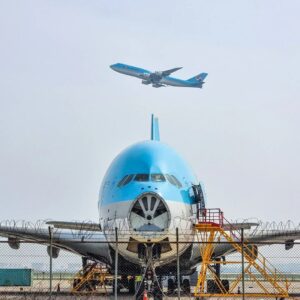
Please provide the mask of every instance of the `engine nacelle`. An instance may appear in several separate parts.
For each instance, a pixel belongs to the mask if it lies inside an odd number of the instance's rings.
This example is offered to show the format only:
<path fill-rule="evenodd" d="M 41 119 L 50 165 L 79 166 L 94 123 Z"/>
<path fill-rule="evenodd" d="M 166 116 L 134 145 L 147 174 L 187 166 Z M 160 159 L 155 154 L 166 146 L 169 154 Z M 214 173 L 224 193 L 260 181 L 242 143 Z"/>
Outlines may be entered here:
<path fill-rule="evenodd" d="M 17 250 L 20 248 L 20 240 L 16 238 L 9 237 L 8 240 L 8 244 L 10 247 L 11 248 Z"/>
<path fill-rule="evenodd" d="M 143 73 L 139 75 L 139 77 L 149 79 L 151 76 L 151 74 L 147 73 Z"/>
<path fill-rule="evenodd" d="M 53 246 L 52 247 L 52 258 L 58 258 L 60 250 L 61 249 Z M 47 252 L 50 258 L 51 255 L 49 254 L 51 253 L 50 251 L 51 247 L 49 246 L 47 246 Z"/>
<path fill-rule="evenodd" d="M 159 71 L 157 71 L 153 74 L 156 74 L 154 75 L 161 78 L 162 76 L 163 78 L 163 72 Z"/>
<path fill-rule="evenodd" d="M 149 85 L 151 82 L 147 80 L 142 80 L 142 84 Z"/>
<path fill-rule="evenodd" d="M 286 241 L 285 242 L 285 250 L 289 250 L 293 248 L 294 246 L 294 240 L 288 240 Z"/>

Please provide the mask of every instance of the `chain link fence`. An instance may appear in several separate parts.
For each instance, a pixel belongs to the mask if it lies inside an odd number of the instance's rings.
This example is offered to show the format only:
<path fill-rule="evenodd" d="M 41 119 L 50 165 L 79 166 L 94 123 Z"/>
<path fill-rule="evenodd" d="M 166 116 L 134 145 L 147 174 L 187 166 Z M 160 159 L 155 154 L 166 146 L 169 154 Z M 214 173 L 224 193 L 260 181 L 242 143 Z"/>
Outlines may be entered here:
<path fill-rule="evenodd" d="M 300 293 L 300 243 L 290 241 L 290 244 L 284 243 L 255 243 L 255 245 L 240 241 L 235 243 L 221 239 L 209 242 L 190 233 L 184 234 L 180 232 L 157 243 L 149 242 L 140 243 L 132 239 L 125 239 L 124 235 L 116 233 L 108 242 L 98 242 L 97 247 L 101 248 L 106 247 L 108 252 L 105 263 L 100 263 L 101 257 L 96 260 L 78 255 L 62 249 L 58 250 L 55 246 L 55 241 L 50 241 L 44 245 L 28 242 L 21 242 L 17 245 L 5 240 L 0 240 L 0 293 L 1 299 L 46 297 L 56 298 L 71 297 L 75 298 L 128 299 L 144 299 L 147 290 L 147 297 L 153 299 L 199 299 L 204 296 L 209 297 L 224 298 L 224 294 L 229 292 L 239 299 L 260 295 L 276 298 L 285 298 L 278 292 L 286 289 L 289 296 L 297 297 Z M 89 241 L 78 241 L 83 247 L 88 247 Z"/>

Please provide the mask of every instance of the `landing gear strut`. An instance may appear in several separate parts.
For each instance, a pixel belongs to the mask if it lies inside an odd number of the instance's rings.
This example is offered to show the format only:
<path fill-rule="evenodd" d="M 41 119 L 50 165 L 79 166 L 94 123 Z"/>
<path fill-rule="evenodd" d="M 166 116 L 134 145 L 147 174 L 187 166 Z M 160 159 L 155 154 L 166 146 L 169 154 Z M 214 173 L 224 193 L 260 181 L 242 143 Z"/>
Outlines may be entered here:
<path fill-rule="evenodd" d="M 138 290 L 136 299 L 141 300 L 145 290 L 153 295 L 154 300 L 159 300 L 163 299 L 163 294 L 161 286 L 161 280 L 159 280 L 155 274 L 154 266 L 153 261 L 160 258 L 161 252 L 161 244 L 155 244 L 151 243 L 143 244 L 142 243 L 138 245 L 138 250 L 139 258 L 145 260 L 144 276 L 143 280 L 140 284 Z"/>

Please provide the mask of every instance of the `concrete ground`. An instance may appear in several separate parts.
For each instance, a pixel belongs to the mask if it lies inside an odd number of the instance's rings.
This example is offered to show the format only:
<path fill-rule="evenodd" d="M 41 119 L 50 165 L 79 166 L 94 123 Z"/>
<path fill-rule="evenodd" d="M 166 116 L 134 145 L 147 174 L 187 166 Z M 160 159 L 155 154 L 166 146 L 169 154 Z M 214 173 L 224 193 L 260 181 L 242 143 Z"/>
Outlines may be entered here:
<path fill-rule="evenodd" d="M 0 287 L 0 300 L 8 299 L 13 300 L 29 299 L 42 300 L 50 299 L 49 294 L 49 280 L 34 280 L 31 287 Z M 102 288 L 97 288 L 97 293 L 91 292 L 88 294 L 74 294 L 70 293 L 72 286 L 72 281 L 68 280 L 53 280 L 53 291 L 51 299 L 53 300 L 55 299 L 59 300 L 66 299 L 70 300 L 77 299 L 91 300 L 98 299 L 109 300 L 114 298 L 111 287 L 107 287 L 106 290 Z M 293 281 L 289 288 L 289 293 L 297 294 L 297 297 L 293 297 L 294 299 L 299 297 L 300 293 L 300 281 Z M 251 282 L 246 282 L 245 291 L 249 293 L 254 293 L 259 291 L 257 287 Z M 125 293 L 118 294 L 118 300 L 125 300 L 134 299 L 134 297 Z M 178 299 L 178 297 L 175 293 L 175 295 L 165 295 L 162 299 Z M 196 299 L 191 296 L 182 295 L 180 299 L 185 300 L 192 299 Z M 260 282 L 271 291 L 271 287 L 264 282 Z M 56 292 L 59 284 L 60 292 Z M 235 297 L 235 299 L 242 299 L 242 297 Z M 261 297 L 259 298 L 255 298 L 260 300 L 265 298 Z M 217 298 L 210 298 L 213 299 L 223 299 L 219 297 Z M 194 289 L 192 286 L 192 292 Z M 149 299 L 153 299 L 151 296 Z M 230 299 L 228 298 L 223 298 L 224 299 Z"/>

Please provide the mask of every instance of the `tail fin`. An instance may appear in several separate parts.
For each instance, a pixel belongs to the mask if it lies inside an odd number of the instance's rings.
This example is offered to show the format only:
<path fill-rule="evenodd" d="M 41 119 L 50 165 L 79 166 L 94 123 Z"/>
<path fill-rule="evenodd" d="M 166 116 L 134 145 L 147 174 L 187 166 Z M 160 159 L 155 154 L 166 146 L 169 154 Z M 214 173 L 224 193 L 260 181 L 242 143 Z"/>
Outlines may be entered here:
<path fill-rule="evenodd" d="M 151 140 L 160 141 L 159 127 L 158 118 L 154 117 L 154 114 L 152 114 L 151 119 Z"/>
<path fill-rule="evenodd" d="M 208 73 L 201 73 L 187 80 L 189 81 L 196 82 L 196 81 L 199 82 L 203 82 L 206 77 L 207 77 Z"/>

